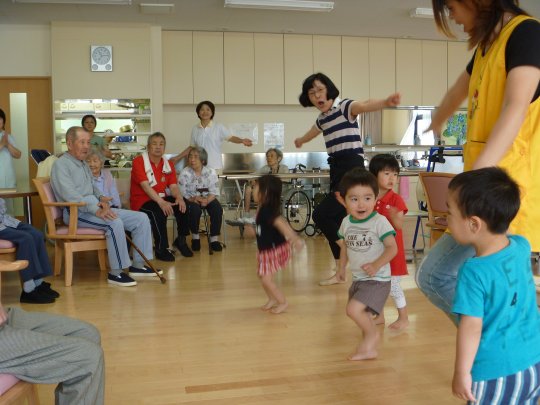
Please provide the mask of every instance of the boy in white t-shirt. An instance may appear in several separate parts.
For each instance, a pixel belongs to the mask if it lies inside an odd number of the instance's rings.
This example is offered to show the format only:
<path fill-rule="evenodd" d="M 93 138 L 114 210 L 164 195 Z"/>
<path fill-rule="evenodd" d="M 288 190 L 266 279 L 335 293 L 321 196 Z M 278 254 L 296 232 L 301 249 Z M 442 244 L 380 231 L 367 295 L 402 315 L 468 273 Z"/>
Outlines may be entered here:
<path fill-rule="evenodd" d="M 349 301 L 346 308 L 346 313 L 363 331 L 364 339 L 353 354 L 349 356 L 349 360 L 363 360 L 376 358 L 378 354 L 377 350 L 380 339 L 380 334 L 372 318 L 372 314 L 380 314 L 390 292 L 391 283 L 390 262 L 397 252 L 397 245 L 394 237 L 395 231 L 387 219 L 375 211 L 378 192 L 378 182 L 376 177 L 365 169 L 355 168 L 345 174 L 338 186 L 342 204 L 346 207 L 348 216 L 344 218 L 338 232 L 340 251 L 339 269 L 336 274 L 336 278 L 341 281 L 346 279 L 346 269 L 348 262 L 353 276 L 353 282 L 349 290 Z"/>

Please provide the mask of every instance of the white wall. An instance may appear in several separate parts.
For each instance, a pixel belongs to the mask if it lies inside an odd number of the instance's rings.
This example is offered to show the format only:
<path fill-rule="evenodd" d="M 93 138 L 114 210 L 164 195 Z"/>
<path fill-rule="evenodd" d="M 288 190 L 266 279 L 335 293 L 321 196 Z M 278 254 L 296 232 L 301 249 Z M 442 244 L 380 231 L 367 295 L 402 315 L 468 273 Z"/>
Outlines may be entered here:
<path fill-rule="evenodd" d="M 22 25 L 0 24 L 0 76 L 8 77 L 11 76 L 51 76 L 51 52 L 50 27 L 43 25 Z"/>
<path fill-rule="evenodd" d="M 305 134 L 315 122 L 318 112 L 315 108 L 304 108 L 300 106 L 245 106 L 216 105 L 216 112 L 214 120 L 228 126 L 235 123 L 258 123 L 258 144 L 250 148 L 235 144 L 229 143 L 224 144 L 223 153 L 264 152 L 264 123 L 271 123 L 280 122 L 284 123 L 285 133 L 285 152 L 299 151 L 294 145 L 294 139 Z M 195 109 L 196 105 L 164 105 L 164 123 L 163 128 L 154 128 L 154 130 L 160 130 L 167 136 L 167 153 L 173 153 L 185 149 L 189 144 L 192 127 L 199 122 Z M 309 143 L 304 145 L 300 151 L 326 151 L 322 134 Z"/>

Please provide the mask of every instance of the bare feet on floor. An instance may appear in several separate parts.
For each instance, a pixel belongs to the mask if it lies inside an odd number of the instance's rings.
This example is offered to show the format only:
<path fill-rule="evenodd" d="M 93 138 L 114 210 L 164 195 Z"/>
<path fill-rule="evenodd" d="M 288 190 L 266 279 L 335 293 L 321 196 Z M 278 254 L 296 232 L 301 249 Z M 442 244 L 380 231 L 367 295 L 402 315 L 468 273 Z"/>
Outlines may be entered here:
<path fill-rule="evenodd" d="M 338 280 L 336 274 L 334 273 L 330 278 L 319 281 L 319 285 L 322 286 L 327 286 L 337 284 L 342 284 L 346 282 L 346 280 Z"/>
<path fill-rule="evenodd" d="M 286 302 L 282 303 L 281 303 L 273 307 L 270 311 L 273 314 L 279 314 L 285 311 L 288 306 L 288 303 Z"/>
<path fill-rule="evenodd" d="M 391 323 L 388 327 L 389 329 L 398 330 L 403 330 L 407 328 L 409 324 L 409 320 L 407 319 L 398 318 L 395 322 Z"/>
<path fill-rule="evenodd" d="M 378 354 L 377 349 L 380 339 L 380 333 L 378 332 L 371 338 L 365 338 L 363 342 L 357 347 L 357 351 L 349 356 L 347 360 L 356 361 L 368 360 L 377 358 Z"/>
<path fill-rule="evenodd" d="M 277 303 L 278 302 L 272 299 L 269 299 L 265 305 L 261 306 L 261 310 L 266 311 L 271 310 Z"/>

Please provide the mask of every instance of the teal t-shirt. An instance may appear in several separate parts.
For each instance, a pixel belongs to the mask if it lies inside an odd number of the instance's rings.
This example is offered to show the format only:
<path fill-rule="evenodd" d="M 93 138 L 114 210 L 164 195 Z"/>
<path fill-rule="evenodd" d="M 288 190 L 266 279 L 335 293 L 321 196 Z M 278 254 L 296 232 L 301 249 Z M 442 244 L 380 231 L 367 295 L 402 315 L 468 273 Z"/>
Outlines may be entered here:
<path fill-rule="evenodd" d="M 472 368 L 472 381 L 489 380 L 514 374 L 540 362 L 540 315 L 536 300 L 536 291 L 532 274 L 530 256 L 531 248 L 527 240 L 520 236 L 509 236 L 510 244 L 499 252 L 485 257 L 474 257 L 466 261 L 459 272 L 453 306 L 453 312 L 459 315 L 466 315 L 483 319 L 481 340 Z"/>

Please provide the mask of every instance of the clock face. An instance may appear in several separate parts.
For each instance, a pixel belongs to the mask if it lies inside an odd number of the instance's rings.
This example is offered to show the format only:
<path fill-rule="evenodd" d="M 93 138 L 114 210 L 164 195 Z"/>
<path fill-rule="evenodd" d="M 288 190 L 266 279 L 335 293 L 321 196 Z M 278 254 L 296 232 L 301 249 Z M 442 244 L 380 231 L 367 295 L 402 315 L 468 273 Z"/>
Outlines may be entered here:
<path fill-rule="evenodd" d="M 99 45 L 97 46 L 91 46 L 91 71 L 112 71 L 112 46 Z"/>

